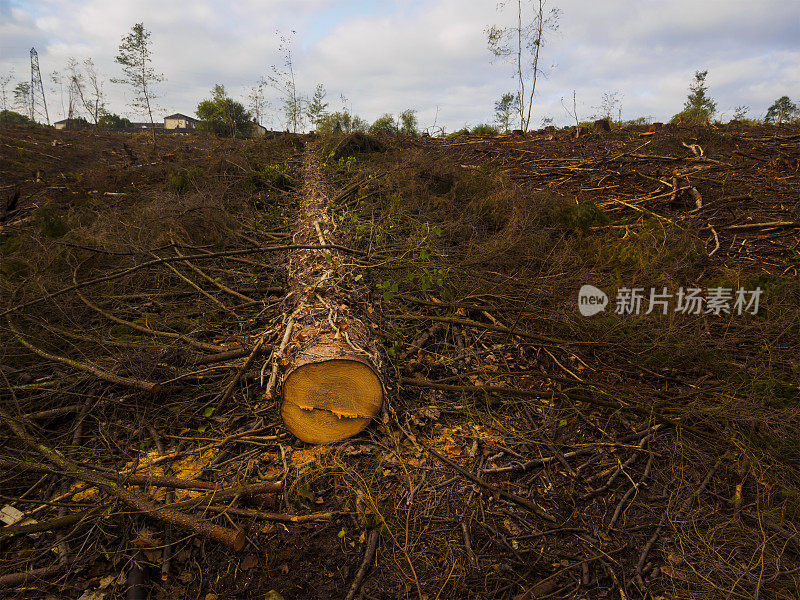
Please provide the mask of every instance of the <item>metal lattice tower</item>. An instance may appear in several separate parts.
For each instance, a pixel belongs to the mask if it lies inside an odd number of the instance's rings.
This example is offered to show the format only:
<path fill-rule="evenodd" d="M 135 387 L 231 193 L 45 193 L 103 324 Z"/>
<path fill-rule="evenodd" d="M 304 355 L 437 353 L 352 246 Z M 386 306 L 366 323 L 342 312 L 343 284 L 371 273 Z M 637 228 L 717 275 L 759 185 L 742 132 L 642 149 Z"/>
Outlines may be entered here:
<path fill-rule="evenodd" d="M 30 49 L 31 70 L 31 79 L 30 92 L 31 96 L 30 109 L 30 119 L 35 122 L 37 101 L 40 101 L 48 125 L 50 125 L 49 116 L 47 109 L 45 96 L 39 67 L 38 54 L 34 47 Z"/>

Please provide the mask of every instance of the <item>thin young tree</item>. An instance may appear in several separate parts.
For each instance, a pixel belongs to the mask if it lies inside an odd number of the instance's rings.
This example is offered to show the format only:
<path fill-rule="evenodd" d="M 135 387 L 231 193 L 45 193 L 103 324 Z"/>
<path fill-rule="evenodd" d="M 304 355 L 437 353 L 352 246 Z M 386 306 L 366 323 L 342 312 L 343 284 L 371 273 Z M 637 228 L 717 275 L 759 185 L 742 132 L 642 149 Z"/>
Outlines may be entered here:
<path fill-rule="evenodd" d="M 502 95 L 500 99 L 495 102 L 495 120 L 505 134 L 509 132 L 512 115 L 518 111 L 519 101 L 516 94 L 509 92 Z"/>
<path fill-rule="evenodd" d="M 257 124 L 261 125 L 267 103 L 264 96 L 264 89 L 265 85 L 263 81 L 260 81 L 250 89 L 247 98 L 248 107 L 253 118 Z"/>
<path fill-rule="evenodd" d="M 83 75 L 80 70 L 78 62 L 74 57 L 68 58 L 65 70 L 68 82 L 68 119 L 78 118 L 80 115 L 79 107 L 82 103 L 83 94 Z"/>
<path fill-rule="evenodd" d="M 517 108 L 520 120 L 520 128 L 525 132 L 529 128 L 536 87 L 541 70 L 539 66 L 541 50 L 546 34 L 557 29 L 560 10 L 556 7 L 546 10 L 547 0 L 530 0 L 530 11 L 527 10 L 529 2 L 504 0 L 498 3 L 498 10 L 503 10 L 510 2 L 516 9 L 516 25 L 508 27 L 492 26 L 486 29 L 487 38 L 489 49 L 495 56 L 514 63 L 517 81 L 517 96 L 519 100 Z M 528 17 L 528 12 L 532 12 L 532 17 Z"/>
<path fill-rule="evenodd" d="M 280 94 L 287 125 L 295 133 L 303 127 L 304 115 L 304 99 L 297 89 L 294 70 L 292 49 L 293 37 L 296 32 L 292 31 L 289 36 L 278 33 L 280 37 L 279 51 L 283 54 L 284 59 L 282 68 L 275 65 L 271 66 L 272 73 L 261 81 L 270 86 Z"/>
<path fill-rule="evenodd" d="M 595 114 L 594 118 L 608 119 L 609 123 L 613 123 L 614 114 L 621 110 L 622 94 L 616 90 L 612 92 L 603 92 L 600 105 L 599 107 L 593 107 L 599 111 Z"/>
<path fill-rule="evenodd" d="M 58 88 L 51 88 L 51 92 L 55 93 L 58 92 L 59 94 L 61 106 L 61 116 L 66 117 L 66 109 L 64 93 L 64 78 L 61 72 L 55 70 L 50 73 L 50 81 Z"/>
<path fill-rule="evenodd" d="M 306 109 L 306 115 L 311 123 L 317 126 L 321 118 L 322 118 L 327 114 L 326 110 L 329 105 L 328 103 L 324 101 L 327 94 L 327 92 L 324 85 L 320 83 L 316 86 L 315 91 L 311 99 L 308 103 Z"/>
<path fill-rule="evenodd" d="M 709 71 L 696 71 L 694 77 L 694 81 L 689 87 L 690 92 L 685 103 L 683 111 L 674 116 L 672 121 L 691 123 L 695 124 L 708 123 L 716 111 L 717 103 L 709 97 L 706 79 Z"/>
<path fill-rule="evenodd" d="M 119 54 L 115 57 L 115 61 L 122 66 L 124 77 L 120 78 L 113 78 L 111 82 L 129 85 L 135 94 L 130 104 L 135 111 L 148 116 L 151 126 L 154 149 L 156 145 L 155 125 L 152 112 L 152 101 L 157 97 L 154 92 L 154 85 L 164 80 L 163 74 L 157 73 L 152 66 L 152 54 L 150 36 L 150 32 L 144 28 L 143 23 L 137 23 L 132 28 L 130 33 L 123 37 L 119 47 Z"/>
<path fill-rule="evenodd" d="M 0 100 L 3 112 L 9 109 L 9 105 L 7 92 L 7 88 L 14 76 L 14 69 L 12 68 L 8 74 L 4 76 L 0 77 Z"/>
<path fill-rule="evenodd" d="M 84 106 L 92 118 L 96 126 L 101 116 L 105 113 L 105 106 L 103 88 L 103 80 L 91 57 L 83 60 L 83 71 L 85 86 L 81 91 L 81 99 Z"/>
<path fill-rule="evenodd" d="M 31 86 L 29 81 L 18 82 L 13 91 L 14 101 L 14 106 L 18 109 L 21 114 L 30 115 L 33 110 L 32 106 Z"/>

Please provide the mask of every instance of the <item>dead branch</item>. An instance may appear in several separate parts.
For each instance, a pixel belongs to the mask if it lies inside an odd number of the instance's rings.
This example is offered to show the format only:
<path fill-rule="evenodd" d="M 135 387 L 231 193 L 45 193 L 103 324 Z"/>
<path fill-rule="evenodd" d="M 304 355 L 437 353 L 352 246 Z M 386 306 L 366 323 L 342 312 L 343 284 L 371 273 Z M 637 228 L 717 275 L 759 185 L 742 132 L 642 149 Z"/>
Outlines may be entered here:
<path fill-rule="evenodd" d="M 555 518 L 533 501 L 505 491 L 475 476 L 440 454 L 436 451 L 420 440 L 417 440 L 428 452 L 455 470 L 464 477 L 483 488 L 488 490 L 499 497 L 502 497 L 538 516 L 550 522 L 556 522 Z"/>

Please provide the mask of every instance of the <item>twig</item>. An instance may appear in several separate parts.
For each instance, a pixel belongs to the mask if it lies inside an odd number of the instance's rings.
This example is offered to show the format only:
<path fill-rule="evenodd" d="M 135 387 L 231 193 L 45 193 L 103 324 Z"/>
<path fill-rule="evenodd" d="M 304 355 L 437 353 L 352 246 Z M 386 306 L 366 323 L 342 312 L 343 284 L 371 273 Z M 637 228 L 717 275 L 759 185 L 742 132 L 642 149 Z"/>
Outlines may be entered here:
<path fill-rule="evenodd" d="M 496 495 L 504 498 L 524 508 L 530 512 L 550 522 L 556 522 L 555 518 L 533 501 L 505 491 L 477 477 L 437 452 L 431 448 L 421 440 L 417 441 L 431 454 L 455 470 L 464 477 L 476 484 L 490 491 Z"/>
<path fill-rule="evenodd" d="M 636 580 L 640 587 L 644 590 L 643 569 L 651 550 L 661 533 L 666 523 L 668 513 L 665 510 L 654 532 L 641 552 L 637 565 L 637 571 Z M 694 499 L 698 498 L 707 487 L 722 463 L 727 457 L 727 453 L 720 457 L 701 483 L 695 492 L 688 498 L 684 502 L 680 508 L 678 514 L 688 509 L 691 505 Z"/>
<path fill-rule="evenodd" d="M 258 340 L 244 364 L 237 371 L 216 403 L 217 408 L 225 404 L 232 395 L 242 376 L 248 370 L 259 353 L 264 342 L 264 336 L 262 335 Z"/>
<path fill-rule="evenodd" d="M 375 556 L 379 535 L 379 529 L 372 529 L 368 537 L 366 550 L 362 562 L 346 597 L 345 600 L 353 600 L 356 596 L 361 585 L 365 577 L 370 564 Z"/>

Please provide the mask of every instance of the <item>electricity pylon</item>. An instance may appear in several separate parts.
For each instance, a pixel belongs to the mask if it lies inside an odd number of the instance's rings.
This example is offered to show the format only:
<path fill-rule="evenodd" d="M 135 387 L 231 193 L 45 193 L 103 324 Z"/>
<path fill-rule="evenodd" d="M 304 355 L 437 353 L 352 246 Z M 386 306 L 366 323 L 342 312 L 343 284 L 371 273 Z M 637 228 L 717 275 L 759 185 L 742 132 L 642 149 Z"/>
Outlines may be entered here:
<path fill-rule="evenodd" d="M 50 125 L 49 116 L 47 109 L 45 96 L 39 67 L 38 54 L 34 47 L 30 49 L 31 70 L 31 79 L 30 92 L 31 96 L 30 109 L 30 117 L 32 121 L 36 120 L 36 106 L 39 96 L 44 113 L 48 125 Z"/>

